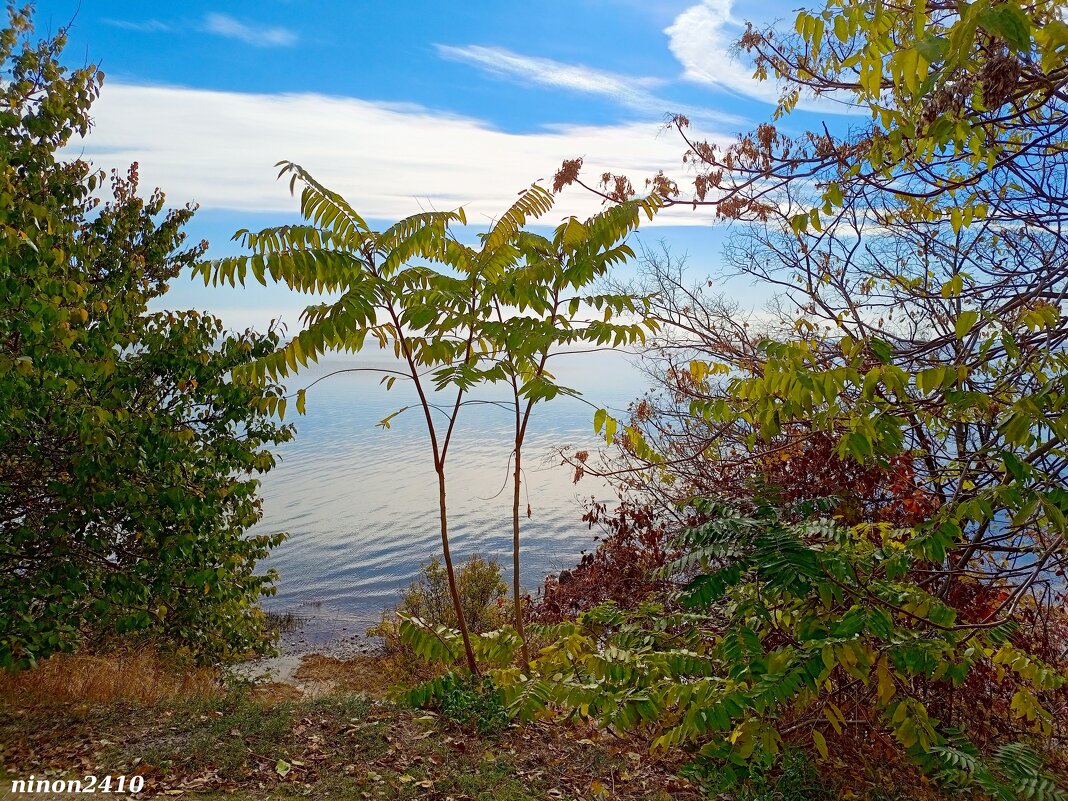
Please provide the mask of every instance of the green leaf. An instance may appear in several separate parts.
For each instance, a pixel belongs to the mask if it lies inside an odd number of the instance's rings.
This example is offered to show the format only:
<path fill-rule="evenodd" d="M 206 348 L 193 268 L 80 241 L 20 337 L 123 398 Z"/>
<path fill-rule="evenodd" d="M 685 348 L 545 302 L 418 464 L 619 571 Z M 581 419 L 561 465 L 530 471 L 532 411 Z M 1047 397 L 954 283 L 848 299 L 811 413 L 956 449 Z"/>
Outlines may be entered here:
<path fill-rule="evenodd" d="M 961 312 L 954 324 L 955 333 L 957 340 L 962 340 L 968 335 L 975 325 L 979 318 L 979 312 L 972 310 Z"/>
<path fill-rule="evenodd" d="M 594 432 L 599 434 L 604 426 L 608 415 L 606 409 L 597 409 L 594 414 L 593 421 Z"/>
<path fill-rule="evenodd" d="M 824 192 L 824 199 L 828 202 L 835 206 L 841 206 L 843 202 L 843 195 L 841 185 L 837 182 L 831 182 L 826 188 Z"/>
<path fill-rule="evenodd" d="M 978 2 L 961 4 L 959 19 L 955 22 L 950 30 L 949 43 L 947 50 L 947 65 L 954 67 L 964 62 L 970 54 L 974 44 L 978 22 L 978 14 L 990 4 L 985 0 L 978 0 Z"/>
<path fill-rule="evenodd" d="M 939 62 L 944 58 L 949 42 L 946 38 L 928 34 L 922 39 L 918 41 L 915 46 L 921 57 L 930 64 L 935 64 Z"/>
<path fill-rule="evenodd" d="M 947 378 L 953 372 L 944 366 L 939 366 L 922 370 L 915 377 L 915 383 L 918 390 L 923 394 L 929 394 L 942 388 Z"/>
<path fill-rule="evenodd" d="M 889 343 L 881 339 L 875 338 L 868 339 L 868 344 L 871 352 L 878 360 L 884 364 L 889 364 L 893 358 L 893 348 Z"/>
<path fill-rule="evenodd" d="M 994 6 L 983 11 L 979 18 L 980 25 L 991 33 L 1002 37 L 1019 52 L 1029 52 L 1031 48 L 1031 26 L 1030 17 L 1012 0 Z"/>
<path fill-rule="evenodd" d="M 848 449 L 858 460 L 862 462 L 868 457 L 872 456 L 874 452 L 871 440 L 865 435 L 859 432 L 853 432 L 848 435 L 847 440 Z"/>
<path fill-rule="evenodd" d="M 409 407 L 405 406 L 391 413 L 377 423 L 376 426 L 385 429 L 391 429 L 391 421 L 396 417 L 408 410 Z"/>
<path fill-rule="evenodd" d="M 951 298 L 958 297 L 963 290 L 963 276 L 958 273 L 953 276 L 941 286 L 940 294 L 942 298 Z M 954 226 L 954 232 L 958 231 L 960 227 L 959 220 Z M 954 208 L 952 211 L 959 217 L 959 209 Z"/>
<path fill-rule="evenodd" d="M 283 759 L 281 758 L 276 761 L 275 770 L 279 776 L 284 777 L 288 775 L 291 771 L 291 764 Z"/>
<path fill-rule="evenodd" d="M 1013 453 L 1006 451 L 1001 454 L 1002 460 L 1007 472 L 1013 476 L 1019 482 L 1024 482 L 1027 475 L 1027 469 L 1024 463 Z"/>

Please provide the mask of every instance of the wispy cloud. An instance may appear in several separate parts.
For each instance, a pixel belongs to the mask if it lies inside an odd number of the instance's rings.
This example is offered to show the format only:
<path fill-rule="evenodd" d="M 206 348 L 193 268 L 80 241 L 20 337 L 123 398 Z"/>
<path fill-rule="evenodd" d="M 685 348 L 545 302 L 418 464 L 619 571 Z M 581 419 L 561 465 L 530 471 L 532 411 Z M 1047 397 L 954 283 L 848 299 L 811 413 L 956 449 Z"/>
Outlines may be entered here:
<path fill-rule="evenodd" d="M 240 41 L 253 46 L 262 47 L 286 47 L 294 45 L 298 38 L 295 33 L 286 28 L 250 25 L 228 15 L 219 13 L 210 13 L 204 19 L 204 30 L 212 34 Z"/>
<path fill-rule="evenodd" d="M 132 32 L 150 33 L 201 31 L 214 35 L 235 40 L 257 47 L 286 47 L 294 45 L 298 39 L 297 35 L 289 29 L 278 26 L 261 26 L 248 24 L 226 14 L 218 13 L 209 13 L 198 23 L 192 21 L 178 22 L 166 22 L 158 19 L 138 20 L 130 20 L 107 18 L 101 20 L 104 24 Z"/>
<path fill-rule="evenodd" d="M 782 91 L 782 85 L 773 80 L 761 81 L 753 77 L 754 67 L 734 52 L 734 46 L 744 30 L 744 21 L 733 14 L 733 0 L 703 0 L 680 13 L 665 31 L 669 38 L 669 49 L 684 68 L 683 77 L 687 80 L 772 104 L 777 103 Z M 827 98 L 803 97 L 798 105 L 799 109 L 847 114 L 856 113 L 854 109 Z"/>
<path fill-rule="evenodd" d="M 627 105 L 648 109 L 656 100 L 649 90 L 663 84 L 662 79 L 624 75 L 577 64 L 570 64 L 546 58 L 523 55 L 503 48 L 477 45 L 457 46 L 437 44 L 436 48 L 439 54 L 446 59 L 467 63 L 498 76 L 532 84 L 582 93 L 611 97 Z"/>
<path fill-rule="evenodd" d="M 645 176 L 678 167 L 682 147 L 676 137 L 661 135 L 658 121 L 596 126 L 562 125 L 526 133 L 505 132 L 477 119 L 417 107 L 311 94 L 252 94 L 108 82 L 94 110 L 95 126 L 89 137 L 71 148 L 105 169 L 139 161 L 144 184 L 162 187 L 174 203 L 196 200 L 206 208 L 296 212 L 297 205 L 284 184 L 275 180 L 274 162 L 288 158 L 305 166 L 321 181 L 347 196 L 366 217 L 391 220 L 429 207 L 448 209 L 464 205 L 473 221 L 495 218 L 516 199 L 516 192 L 538 180 L 548 183 L 564 159 L 584 157 L 591 177 L 606 171 L 629 174 L 638 187 Z M 552 225 L 568 214 L 587 216 L 600 208 L 599 199 L 579 188 L 565 192 L 545 222 Z M 661 215 L 658 221 L 684 225 L 707 222 L 700 212 L 683 210 Z M 726 143 L 728 136 L 710 130 L 710 138 Z"/>
<path fill-rule="evenodd" d="M 118 28 L 131 31 L 147 33 L 168 32 L 174 29 L 172 25 L 157 19 L 152 19 L 141 21 L 135 21 L 109 18 L 105 18 L 101 21 L 107 25 Z"/>
<path fill-rule="evenodd" d="M 753 79 L 753 67 L 741 62 L 731 50 L 743 30 L 743 23 L 732 15 L 733 0 L 704 0 L 682 12 L 665 31 L 669 38 L 669 49 L 684 68 L 683 77 L 697 83 L 713 86 L 768 102 L 777 102 L 780 90 L 773 82 Z"/>
<path fill-rule="evenodd" d="M 668 83 L 663 78 L 626 75 L 578 64 L 562 62 L 542 57 L 524 55 L 499 47 L 477 45 L 457 46 L 437 44 L 436 49 L 443 58 L 469 64 L 489 74 L 520 83 L 547 87 L 560 90 L 602 97 L 633 111 L 640 112 L 643 118 L 658 118 L 667 113 L 683 113 L 696 118 L 714 118 L 722 124 L 743 122 L 743 118 L 712 109 L 700 108 L 668 99 L 653 91 Z"/>

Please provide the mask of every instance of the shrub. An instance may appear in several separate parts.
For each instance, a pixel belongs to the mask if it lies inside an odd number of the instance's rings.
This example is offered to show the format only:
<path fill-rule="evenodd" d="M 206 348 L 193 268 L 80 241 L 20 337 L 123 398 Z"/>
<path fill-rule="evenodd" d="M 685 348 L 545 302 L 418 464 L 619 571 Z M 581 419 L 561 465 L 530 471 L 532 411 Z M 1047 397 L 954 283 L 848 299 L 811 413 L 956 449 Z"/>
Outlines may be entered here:
<path fill-rule="evenodd" d="M 272 573 L 256 574 L 256 565 L 283 536 L 245 534 L 261 515 L 256 476 L 275 464 L 267 447 L 287 440 L 293 432 L 274 418 L 284 391 L 276 382 L 253 387 L 231 381 L 231 370 L 272 352 L 280 343 L 278 331 L 228 336 L 217 318 L 195 312 L 149 312 L 149 305 L 167 291 L 168 283 L 202 256 L 206 242 L 186 247 L 184 227 L 194 212 L 193 206 L 166 211 L 163 193 L 139 196 L 136 164 L 126 176 L 113 174 L 106 203 L 97 196 L 105 177 L 83 161 L 58 161 L 57 152 L 90 128 L 89 112 L 103 76 L 91 65 L 68 72 L 58 61 L 66 35 L 35 43 L 28 14 L 12 10 L 0 37 L 0 225 L 0 603 L 0 667 L 23 668 L 54 652 L 75 649 L 87 635 L 139 633 L 169 638 L 202 660 L 234 657 L 269 646 L 256 600 L 272 590 Z"/>
<path fill-rule="evenodd" d="M 504 612 L 508 589 L 502 578 L 500 565 L 474 554 L 461 564 L 457 574 L 457 586 L 463 611 L 472 631 L 483 632 L 500 627 L 508 617 Z M 451 628 L 456 627 L 456 615 L 451 602 L 445 570 L 439 557 L 433 557 L 422 569 L 419 578 L 404 591 L 399 610 L 434 624 L 444 625 Z"/>
<path fill-rule="evenodd" d="M 515 642 L 494 632 L 473 638 L 476 652 L 496 655 L 490 673 L 511 714 L 522 721 L 548 715 L 594 720 L 607 729 L 648 738 L 654 750 L 679 750 L 692 756 L 694 775 L 717 776 L 722 787 L 757 787 L 769 775 L 787 775 L 792 769 L 782 754 L 800 748 L 829 769 L 850 770 L 847 786 L 858 787 L 872 758 L 905 768 L 904 757 L 943 786 L 1008 799 L 1030 787 L 1034 798 L 1063 799 L 1055 784 L 1064 754 L 1056 738 L 1063 734 L 1063 722 L 1051 711 L 1064 709 L 1066 687 L 1063 654 L 1047 663 L 1022 649 L 1032 645 L 1017 619 L 988 628 L 969 623 L 955 609 L 913 583 L 909 566 L 915 544 L 887 538 L 880 548 L 872 543 L 865 526 L 845 526 L 812 512 L 806 523 L 790 522 L 765 505 L 749 516 L 722 505 L 701 503 L 708 521 L 682 534 L 682 556 L 668 567 L 689 577 L 674 611 L 649 603 L 628 611 L 609 604 L 581 614 L 575 622 L 530 626 L 531 635 L 547 643 L 527 670 L 512 666 Z M 457 634 L 409 620 L 402 627 L 407 642 L 425 656 L 457 654 Z M 1005 718 L 993 732 L 977 732 L 976 698 L 959 695 L 971 680 L 986 685 L 982 698 L 995 699 Z M 410 694 L 417 701 L 438 700 L 443 689 L 432 682 Z"/>
<path fill-rule="evenodd" d="M 403 591 L 400 604 L 392 610 L 385 612 L 380 623 L 367 631 L 368 636 L 381 637 L 387 656 L 396 656 L 407 662 L 407 667 L 418 672 L 426 665 L 401 639 L 398 614 L 414 617 L 433 627 L 439 626 L 451 629 L 456 627 L 456 616 L 449 592 L 446 572 L 439 557 L 432 557 L 421 569 L 419 577 Z M 457 570 L 457 585 L 463 610 L 472 632 L 482 633 L 501 628 L 509 619 L 511 604 L 507 597 L 507 587 L 502 578 L 500 565 L 473 553 Z"/>
<path fill-rule="evenodd" d="M 668 542 L 670 524 L 652 505 L 624 501 L 609 515 L 606 504 L 591 502 L 582 518 L 590 526 L 599 525 L 604 533 L 593 552 L 584 554 L 576 567 L 546 578 L 540 593 L 528 607 L 528 618 L 541 623 L 561 622 L 606 602 L 612 602 L 623 608 L 632 608 L 667 589 L 670 583 L 658 572 L 673 555 Z"/>
<path fill-rule="evenodd" d="M 493 733 L 505 727 L 510 721 L 510 715 L 504 704 L 503 695 L 489 677 L 476 677 L 450 672 L 434 681 L 434 690 L 421 706 L 437 711 L 447 720 L 462 727 L 473 728 L 481 734 Z"/>

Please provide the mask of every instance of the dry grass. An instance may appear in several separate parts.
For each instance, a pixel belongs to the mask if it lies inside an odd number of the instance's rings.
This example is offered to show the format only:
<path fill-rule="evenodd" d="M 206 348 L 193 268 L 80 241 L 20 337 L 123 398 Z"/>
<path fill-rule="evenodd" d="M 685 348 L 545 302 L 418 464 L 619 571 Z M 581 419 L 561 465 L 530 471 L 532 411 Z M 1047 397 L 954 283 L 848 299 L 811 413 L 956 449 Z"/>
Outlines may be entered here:
<path fill-rule="evenodd" d="M 68 704 L 155 704 L 165 700 L 180 698 L 202 698 L 219 696 L 223 689 L 218 671 L 208 668 L 178 668 L 165 662 L 154 650 L 147 648 L 139 650 L 125 650 L 104 654 L 57 654 L 39 663 L 37 667 L 12 675 L 0 671 L 0 705 L 28 707 Z"/>
<path fill-rule="evenodd" d="M 343 659 L 315 654 L 304 656 L 293 677 L 307 688 L 320 691 L 314 694 L 337 692 L 359 693 L 378 698 L 384 697 L 391 688 L 408 677 L 392 657 L 380 655 L 359 655 L 349 659 Z"/>
<path fill-rule="evenodd" d="M 296 701 L 302 699 L 305 694 L 298 688 L 289 683 L 281 682 L 262 682 L 251 688 L 251 698 L 257 702 L 265 704 L 280 704 L 290 701 Z"/>

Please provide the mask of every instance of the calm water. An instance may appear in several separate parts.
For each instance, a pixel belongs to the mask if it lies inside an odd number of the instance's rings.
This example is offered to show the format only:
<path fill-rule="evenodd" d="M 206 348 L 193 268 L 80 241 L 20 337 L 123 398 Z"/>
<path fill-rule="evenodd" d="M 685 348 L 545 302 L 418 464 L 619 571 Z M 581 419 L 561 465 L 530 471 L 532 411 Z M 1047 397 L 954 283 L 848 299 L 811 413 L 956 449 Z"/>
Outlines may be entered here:
<path fill-rule="evenodd" d="M 374 425 L 392 411 L 415 402 L 414 392 L 398 383 L 388 393 L 374 373 L 349 373 L 329 378 L 308 391 L 307 415 L 296 418 L 297 437 L 279 449 L 280 465 L 263 478 L 264 517 L 257 531 L 286 531 L 290 538 L 263 563 L 281 572 L 277 595 L 262 602 L 267 609 L 293 612 L 307 621 L 291 648 L 314 646 L 363 633 L 414 579 L 423 563 L 440 552 L 436 485 L 422 412 L 414 407 L 393 420 L 391 430 Z M 596 449 L 598 442 L 592 428 L 593 408 L 572 398 L 559 398 L 536 409 L 525 446 L 524 510 L 529 498 L 533 517 L 522 519 L 522 583 L 527 590 L 537 589 L 546 573 L 569 567 L 592 545 L 594 535 L 581 520 L 583 498 L 612 498 L 611 491 L 599 480 L 587 478 L 575 486 L 571 471 L 554 455 L 561 447 Z M 474 552 L 501 561 L 510 584 L 511 544 L 511 488 L 508 464 L 513 422 L 506 410 L 487 404 L 465 407 L 448 458 L 451 544 L 457 562 Z M 580 390 L 594 404 L 620 409 L 644 390 L 643 379 L 623 354 L 611 352 L 561 356 L 553 368 L 561 382 Z M 291 382 L 290 387 L 301 387 L 330 369 L 386 365 L 364 360 L 323 365 Z M 499 391 L 475 393 L 476 398 L 505 399 Z"/>

